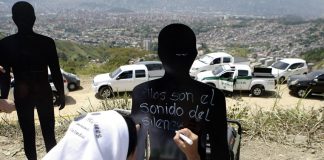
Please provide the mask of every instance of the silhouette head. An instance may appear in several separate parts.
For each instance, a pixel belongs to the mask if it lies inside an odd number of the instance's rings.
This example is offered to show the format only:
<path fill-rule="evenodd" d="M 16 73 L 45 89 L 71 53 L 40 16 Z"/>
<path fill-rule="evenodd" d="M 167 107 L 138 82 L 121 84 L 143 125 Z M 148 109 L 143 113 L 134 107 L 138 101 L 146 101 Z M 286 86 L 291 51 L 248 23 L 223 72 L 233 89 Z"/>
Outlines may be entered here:
<path fill-rule="evenodd" d="M 33 6 L 29 3 L 24 1 L 20 1 L 16 3 L 15 3 L 12 8 L 12 16 L 13 20 L 17 26 L 19 31 L 22 31 L 31 30 L 33 26 L 36 19 L 34 10 Z"/>
<path fill-rule="evenodd" d="M 191 28 L 183 24 L 170 24 L 162 29 L 159 34 L 158 41 L 158 54 L 166 72 L 166 73 L 178 75 L 182 74 L 189 75 L 189 70 L 193 62 L 197 55 L 196 42 L 196 38 L 194 33 Z"/>

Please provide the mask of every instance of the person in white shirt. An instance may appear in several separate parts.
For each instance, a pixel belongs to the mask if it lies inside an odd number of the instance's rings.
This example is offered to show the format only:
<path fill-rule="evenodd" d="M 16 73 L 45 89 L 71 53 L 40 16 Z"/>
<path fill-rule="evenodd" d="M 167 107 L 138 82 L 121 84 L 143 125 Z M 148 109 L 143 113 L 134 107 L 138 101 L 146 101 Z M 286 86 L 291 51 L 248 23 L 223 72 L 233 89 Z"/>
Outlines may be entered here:
<path fill-rule="evenodd" d="M 114 110 L 105 111 L 88 113 L 85 115 L 78 118 L 71 123 L 65 135 L 53 149 L 44 156 L 43 160 L 135 160 L 137 137 L 137 130 L 140 126 L 135 124 L 131 117 L 123 116 Z M 197 136 L 187 129 L 182 129 L 175 135 L 174 140 L 181 150 L 185 153 L 189 160 L 196 159 L 194 160 L 199 160 L 198 148 L 197 146 L 198 140 Z M 179 137 L 180 132 L 193 139 L 193 144 L 191 145 L 185 144 Z"/>

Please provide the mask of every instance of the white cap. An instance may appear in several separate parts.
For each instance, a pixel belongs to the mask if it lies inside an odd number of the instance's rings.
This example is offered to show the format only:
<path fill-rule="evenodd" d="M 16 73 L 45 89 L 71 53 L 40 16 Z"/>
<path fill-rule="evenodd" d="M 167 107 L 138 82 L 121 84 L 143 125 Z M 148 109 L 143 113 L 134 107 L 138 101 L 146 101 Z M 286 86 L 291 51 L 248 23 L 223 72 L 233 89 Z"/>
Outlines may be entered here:
<path fill-rule="evenodd" d="M 129 144 L 129 134 L 128 127 L 124 118 L 118 113 L 116 111 L 110 110 L 111 111 L 106 111 L 89 113 L 83 118 L 72 122 L 70 125 L 68 130 L 65 135 L 61 140 L 42 160 L 126 160 Z"/>

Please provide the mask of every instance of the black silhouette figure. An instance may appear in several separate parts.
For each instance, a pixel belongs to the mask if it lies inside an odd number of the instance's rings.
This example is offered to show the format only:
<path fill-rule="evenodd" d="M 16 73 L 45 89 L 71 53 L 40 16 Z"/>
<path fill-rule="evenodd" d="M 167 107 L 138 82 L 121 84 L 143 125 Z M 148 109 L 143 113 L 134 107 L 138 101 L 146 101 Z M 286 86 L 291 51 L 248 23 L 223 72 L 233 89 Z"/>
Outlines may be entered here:
<path fill-rule="evenodd" d="M 58 58 L 54 41 L 50 38 L 33 32 L 33 26 L 36 19 L 33 6 L 27 2 L 21 1 L 14 4 L 12 8 L 12 18 L 18 28 L 18 33 L 7 37 L 0 41 L 2 65 L 6 71 L 5 77 L 2 77 L 2 87 L 4 90 L 2 97 L 7 99 L 8 95 L 10 78 L 9 73 L 10 69 L 12 69 L 15 81 L 14 92 L 14 96 L 16 108 L 20 126 L 23 134 L 25 154 L 29 160 L 37 159 L 35 143 L 34 107 L 36 107 L 44 139 L 47 152 L 56 145 L 55 134 L 54 129 L 55 123 L 52 93 L 48 78 L 48 67 L 49 67 L 54 84 L 59 94 L 58 102 L 62 110 L 65 105 L 65 101 L 62 75 L 60 70 Z"/>
<path fill-rule="evenodd" d="M 171 24 L 162 29 L 158 38 L 158 54 L 165 70 L 165 74 L 162 78 L 143 83 L 135 87 L 132 94 L 132 115 L 136 122 L 142 124 L 138 138 L 137 155 L 137 159 L 143 159 L 145 146 L 149 144 L 151 150 L 145 154 L 152 159 L 180 160 L 185 159 L 185 155 L 179 150 L 173 140 L 176 130 L 187 127 L 199 136 L 199 147 L 198 149 L 201 159 L 207 159 L 207 155 L 212 159 L 226 160 L 229 159 L 229 153 L 227 141 L 227 127 L 225 98 L 222 92 L 215 88 L 199 82 L 192 79 L 189 74 L 189 70 L 197 54 L 195 33 L 187 26 L 182 24 Z M 206 148 L 207 134 L 209 138 L 208 142 L 211 146 L 211 153 L 206 155 Z"/>

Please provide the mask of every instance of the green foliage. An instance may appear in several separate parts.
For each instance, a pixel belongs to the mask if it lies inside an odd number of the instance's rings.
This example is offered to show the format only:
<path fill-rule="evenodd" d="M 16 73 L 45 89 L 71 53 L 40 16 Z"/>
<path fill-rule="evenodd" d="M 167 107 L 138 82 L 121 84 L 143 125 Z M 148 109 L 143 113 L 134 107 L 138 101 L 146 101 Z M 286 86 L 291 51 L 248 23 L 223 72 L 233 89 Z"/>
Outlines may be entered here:
<path fill-rule="evenodd" d="M 68 41 L 56 41 L 56 43 L 57 51 L 61 59 L 65 60 L 80 61 L 93 59 L 98 58 L 105 58 L 105 48 L 108 48 L 104 46 L 98 46 L 82 45 Z"/>
<path fill-rule="evenodd" d="M 301 54 L 304 59 L 308 62 L 318 62 L 323 63 L 324 55 L 324 48 L 316 48 L 318 49 L 314 49 Z"/>
<path fill-rule="evenodd" d="M 99 73 L 103 73 L 112 71 L 122 65 L 128 64 L 130 59 L 143 57 L 146 55 L 150 54 L 150 52 L 134 48 L 111 48 L 107 46 L 103 45 L 98 46 L 84 45 L 77 44 L 69 41 L 56 41 L 56 44 L 61 66 L 65 71 L 85 75 L 94 75 Z"/>
<path fill-rule="evenodd" d="M 229 53 L 234 56 L 243 57 L 247 57 L 251 52 L 247 46 L 237 45 L 233 46 L 232 46 L 226 49 L 228 53 Z"/>
<path fill-rule="evenodd" d="M 315 64 L 314 69 L 323 69 L 324 67 L 324 61 L 322 60 L 323 61 L 319 61 L 319 62 Z"/>

